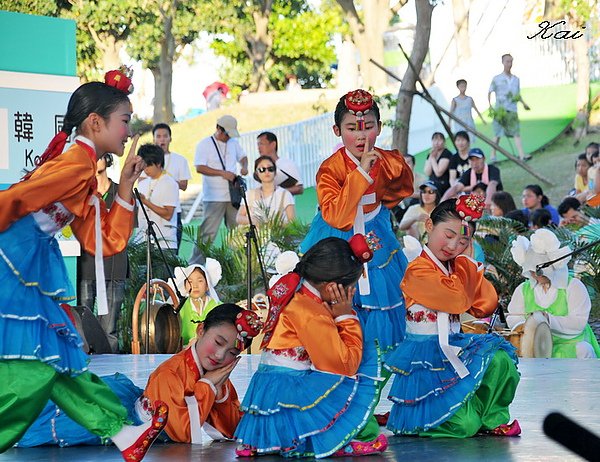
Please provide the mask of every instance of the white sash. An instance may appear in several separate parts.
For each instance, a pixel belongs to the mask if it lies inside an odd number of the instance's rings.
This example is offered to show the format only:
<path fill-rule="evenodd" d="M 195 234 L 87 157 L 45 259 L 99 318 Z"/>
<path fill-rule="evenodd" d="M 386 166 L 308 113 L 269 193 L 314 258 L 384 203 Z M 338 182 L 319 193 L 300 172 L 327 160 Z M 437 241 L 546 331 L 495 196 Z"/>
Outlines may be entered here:
<path fill-rule="evenodd" d="M 100 200 L 94 193 L 90 198 L 89 204 L 95 207 L 95 224 L 94 228 L 95 232 L 95 259 L 96 287 L 97 309 L 97 315 L 108 315 L 108 307 L 105 280 L 103 256 L 103 244 L 101 226 Z"/>

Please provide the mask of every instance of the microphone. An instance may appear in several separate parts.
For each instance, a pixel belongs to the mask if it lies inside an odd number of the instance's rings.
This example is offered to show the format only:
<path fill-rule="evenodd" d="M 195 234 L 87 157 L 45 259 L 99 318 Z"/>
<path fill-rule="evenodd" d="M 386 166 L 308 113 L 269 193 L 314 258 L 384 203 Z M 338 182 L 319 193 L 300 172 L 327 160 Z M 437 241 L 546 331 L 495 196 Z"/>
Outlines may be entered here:
<path fill-rule="evenodd" d="M 581 457 L 589 461 L 596 461 L 600 459 L 600 438 L 570 419 L 559 413 L 555 412 L 550 414 L 544 419 L 543 428 L 544 433 L 549 437 Z"/>

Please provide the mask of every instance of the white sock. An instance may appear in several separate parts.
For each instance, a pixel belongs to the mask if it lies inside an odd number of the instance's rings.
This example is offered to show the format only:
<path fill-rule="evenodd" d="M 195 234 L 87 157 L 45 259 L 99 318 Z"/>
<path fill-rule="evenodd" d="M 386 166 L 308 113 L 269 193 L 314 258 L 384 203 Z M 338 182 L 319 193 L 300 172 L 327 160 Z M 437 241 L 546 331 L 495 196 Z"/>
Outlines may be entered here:
<path fill-rule="evenodd" d="M 120 431 L 116 434 L 111 437 L 114 444 L 122 451 L 128 448 L 134 444 L 137 440 L 151 425 L 152 421 L 151 420 L 137 426 L 124 425 Z"/>

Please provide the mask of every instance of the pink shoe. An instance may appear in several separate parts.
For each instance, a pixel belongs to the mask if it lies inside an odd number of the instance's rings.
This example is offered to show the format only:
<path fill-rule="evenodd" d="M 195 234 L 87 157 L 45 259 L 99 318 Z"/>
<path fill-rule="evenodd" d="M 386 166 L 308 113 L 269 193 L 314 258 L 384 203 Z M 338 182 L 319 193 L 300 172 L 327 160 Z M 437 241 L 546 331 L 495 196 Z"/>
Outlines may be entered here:
<path fill-rule="evenodd" d="M 519 422 L 515 419 L 512 423 L 508 424 L 503 424 L 494 429 L 489 432 L 490 435 L 498 436 L 511 437 L 515 437 L 521 435 L 521 428 Z"/>
<path fill-rule="evenodd" d="M 388 441 L 385 435 L 381 434 L 374 440 L 366 442 L 354 441 L 351 442 L 341 449 L 335 452 L 331 457 L 358 456 L 369 455 L 384 452 L 388 446 Z"/>
<path fill-rule="evenodd" d="M 256 455 L 256 451 L 252 449 L 251 448 L 250 446 L 246 445 L 240 445 L 235 451 L 237 457 L 252 457 Z"/>

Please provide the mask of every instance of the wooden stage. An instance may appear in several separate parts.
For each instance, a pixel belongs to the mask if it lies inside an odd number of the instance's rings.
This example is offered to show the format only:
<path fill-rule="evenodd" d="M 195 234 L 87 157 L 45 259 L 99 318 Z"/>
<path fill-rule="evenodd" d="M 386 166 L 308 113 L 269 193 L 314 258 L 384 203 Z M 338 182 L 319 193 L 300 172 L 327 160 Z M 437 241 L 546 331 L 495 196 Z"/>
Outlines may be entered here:
<path fill-rule="evenodd" d="M 450 461 L 454 462 L 473 461 L 551 461 L 582 460 L 543 435 L 542 423 L 545 416 L 552 411 L 559 411 L 600 436 L 600 364 L 599 360 L 535 359 L 522 359 L 520 365 L 521 379 L 516 398 L 511 408 L 511 417 L 519 419 L 523 432 L 518 438 L 478 437 L 465 440 L 391 437 L 389 449 L 381 456 L 371 456 L 358 459 L 362 462 L 385 461 Z M 50 447 L 11 449 L 0 456 L 0 462 L 11 461 L 43 462 L 88 461 L 117 462 L 123 460 L 115 447 L 83 447 L 66 448 Z M 236 460 L 234 452 L 235 442 L 214 442 L 206 447 L 178 444 L 156 444 L 144 460 L 149 462 L 160 461 L 184 462 L 189 461 L 219 462 Z M 149 375 L 168 355 L 101 355 L 92 357 L 90 369 L 101 376 L 118 372 L 126 374 L 139 386 L 143 388 Z M 242 398 L 249 380 L 258 363 L 259 355 L 245 355 L 232 374 L 232 380 Z M 383 398 L 377 412 L 388 411 L 392 404 Z M 268 456 L 251 460 L 270 462 L 283 458 Z M 348 461 L 353 459 L 343 458 L 335 460 Z M 388 396 L 384 389 L 383 397 Z"/>

